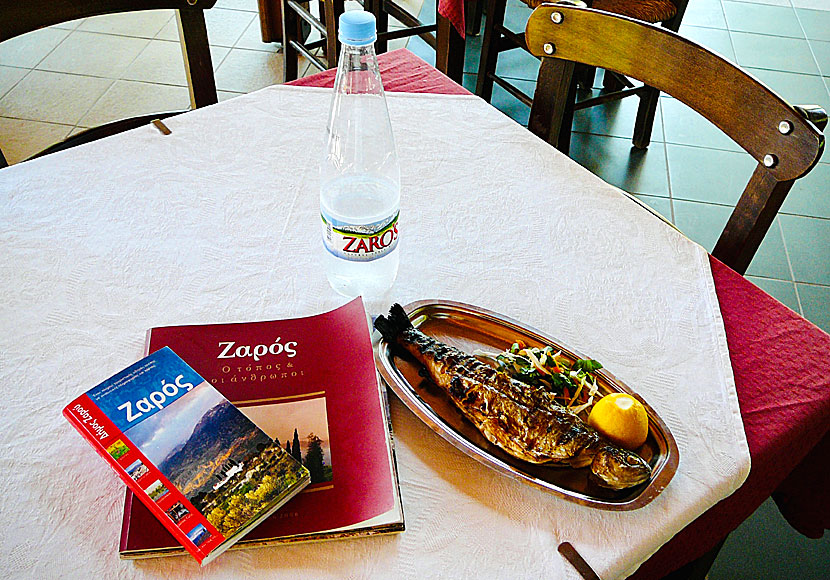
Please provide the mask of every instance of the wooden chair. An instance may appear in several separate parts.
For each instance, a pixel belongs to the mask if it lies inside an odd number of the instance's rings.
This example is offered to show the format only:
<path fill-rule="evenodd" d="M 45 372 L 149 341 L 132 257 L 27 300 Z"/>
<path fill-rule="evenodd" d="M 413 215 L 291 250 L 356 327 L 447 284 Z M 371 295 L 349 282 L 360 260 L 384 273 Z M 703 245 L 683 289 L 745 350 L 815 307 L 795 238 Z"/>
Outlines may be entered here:
<path fill-rule="evenodd" d="M 318 0 L 320 19 L 316 18 L 309 9 L 310 0 L 280 0 L 283 23 L 283 43 L 285 56 L 284 82 L 295 80 L 298 76 L 298 59 L 302 54 L 320 71 L 335 67 L 339 53 L 339 43 L 337 39 L 337 25 L 339 16 L 344 12 L 344 0 Z M 377 22 L 378 38 L 375 46 L 378 53 L 387 52 L 389 41 L 399 38 L 419 36 L 436 51 L 436 68 L 460 83 L 463 75 L 464 41 L 447 19 L 438 14 L 436 1 L 436 24 L 425 24 L 393 0 L 360 0 L 365 10 L 374 13 Z M 390 16 L 404 24 L 406 28 L 390 31 L 388 25 Z M 309 34 L 312 28 L 319 33 L 321 39 L 309 42 Z M 323 55 L 315 54 L 316 49 L 323 49 Z"/>
<path fill-rule="evenodd" d="M 192 107 L 197 108 L 218 102 L 204 16 L 204 11 L 212 7 L 217 0 L 30 0 L 23 2 L 16 0 L 0 0 L 0 43 L 31 31 L 61 23 L 83 18 L 108 14 L 133 12 L 161 9 L 176 9 L 180 28 L 185 67 L 189 85 Z M 173 111 L 119 120 L 83 131 L 39 153 L 35 157 L 61 150 L 134 128 L 183 112 Z M 0 167 L 6 166 L 6 161 L 0 152 Z"/>
<path fill-rule="evenodd" d="M 477 83 L 476 94 L 490 102 L 494 82 L 529 107 L 533 99 L 495 72 L 500 52 L 519 48 L 527 50 L 524 34 L 514 32 L 504 26 L 504 20 L 507 0 L 487 0 L 488 4 Z M 659 91 L 647 85 L 635 87 L 627 78 L 606 73 L 603 80 L 604 90 L 601 95 L 575 103 L 577 82 L 587 89 L 592 87 L 595 70 L 585 66 L 574 78 L 570 100 L 574 104 L 568 111 L 568 118 L 572 119 L 573 111 L 636 95 L 640 100 L 633 135 L 633 145 L 638 148 L 648 148 L 659 98 Z M 572 3 L 587 6 L 651 23 L 662 23 L 663 28 L 677 32 L 689 0 L 586 0 L 585 3 L 577 1 Z M 567 153 L 570 141 L 571 123 L 563 123 L 558 148 Z M 532 9 L 542 4 L 546 0 L 521 0 Z M 617 39 L 604 38 L 605 43 L 612 49 Z"/>
<path fill-rule="evenodd" d="M 823 129 L 827 121 L 827 114 L 818 107 L 793 107 L 742 69 L 699 45 L 663 28 L 606 12 L 560 4 L 548 4 L 537 7 L 526 26 L 527 47 L 531 53 L 542 58 L 529 124 L 531 131 L 555 145 L 559 142 L 575 61 L 635 78 L 668 94 L 692 108 L 723 131 L 759 163 L 713 251 L 714 256 L 740 273 L 744 273 L 795 180 L 807 174 L 820 158 L 824 145 Z"/>

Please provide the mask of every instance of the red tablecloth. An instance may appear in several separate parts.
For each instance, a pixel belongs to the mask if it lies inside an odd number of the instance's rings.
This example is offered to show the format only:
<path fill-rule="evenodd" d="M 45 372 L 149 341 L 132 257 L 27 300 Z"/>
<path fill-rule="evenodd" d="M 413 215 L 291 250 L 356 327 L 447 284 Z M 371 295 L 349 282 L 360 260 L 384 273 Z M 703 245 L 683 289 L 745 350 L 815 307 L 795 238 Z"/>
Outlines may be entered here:
<path fill-rule="evenodd" d="M 748 479 L 738 491 L 709 510 L 678 534 L 645 563 L 632 578 L 639 580 L 661 577 L 706 553 L 750 515 L 773 493 L 782 513 L 795 529 L 810 537 L 821 537 L 824 529 L 830 529 L 830 468 L 827 460 L 830 455 L 830 336 L 712 257 L 712 273 L 721 308 L 752 465 Z M 381 55 L 379 59 L 384 85 L 387 91 L 468 94 L 466 90 L 406 50 L 402 49 Z M 330 70 L 290 83 L 297 85 L 331 87 L 335 71 Z M 463 2 L 446 0 L 461 7 L 463 31 Z"/>
<path fill-rule="evenodd" d="M 463 39 L 465 36 L 465 21 L 464 8 L 465 4 L 464 0 L 439 0 L 438 5 L 438 12 L 450 21 Z"/>

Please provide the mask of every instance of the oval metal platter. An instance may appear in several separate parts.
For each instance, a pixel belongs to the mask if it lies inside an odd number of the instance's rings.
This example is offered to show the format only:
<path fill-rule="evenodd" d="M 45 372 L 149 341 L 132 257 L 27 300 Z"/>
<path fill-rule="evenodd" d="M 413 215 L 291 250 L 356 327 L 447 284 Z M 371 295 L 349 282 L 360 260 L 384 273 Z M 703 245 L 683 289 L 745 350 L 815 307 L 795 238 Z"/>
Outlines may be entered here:
<path fill-rule="evenodd" d="M 559 466 L 535 465 L 513 457 L 488 441 L 435 384 L 421 375 L 422 366 L 401 349 L 381 339 L 375 350 L 376 363 L 380 374 L 404 404 L 428 426 L 462 452 L 501 473 L 575 503 L 605 510 L 633 510 L 646 505 L 664 490 L 676 471 L 679 460 L 678 448 L 667 426 L 647 402 L 605 369 L 596 372 L 597 381 L 601 395 L 617 392 L 629 393 L 642 402 L 648 414 L 649 434 L 646 442 L 637 452 L 652 466 L 652 475 L 649 481 L 630 489 L 615 491 L 598 486 L 588 468 L 577 469 Z M 415 326 L 428 335 L 468 353 L 478 349 L 490 352 L 502 352 L 518 340 L 522 340 L 529 346 L 551 346 L 571 360 L 587 357 L 536 330 L 505 316 L 463 303 L 444 301 L 424 300 L 411 303 L 404 307 Z"/>

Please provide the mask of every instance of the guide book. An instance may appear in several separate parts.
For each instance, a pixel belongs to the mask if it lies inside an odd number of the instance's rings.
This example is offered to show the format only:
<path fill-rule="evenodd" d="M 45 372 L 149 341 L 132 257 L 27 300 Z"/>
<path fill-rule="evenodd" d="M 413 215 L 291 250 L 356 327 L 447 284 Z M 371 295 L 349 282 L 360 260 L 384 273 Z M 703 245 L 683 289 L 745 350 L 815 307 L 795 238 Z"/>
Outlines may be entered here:
<path fill-rule="evenodd" d="M 161 529 L 188 551 L 203 565 L 209 563 L 298 493 L 311 481 L 309 471 L 273 440 L 169 348 L 163 347 L 83 394 L 64 408 L 63 414 L 122 478 Z"/>

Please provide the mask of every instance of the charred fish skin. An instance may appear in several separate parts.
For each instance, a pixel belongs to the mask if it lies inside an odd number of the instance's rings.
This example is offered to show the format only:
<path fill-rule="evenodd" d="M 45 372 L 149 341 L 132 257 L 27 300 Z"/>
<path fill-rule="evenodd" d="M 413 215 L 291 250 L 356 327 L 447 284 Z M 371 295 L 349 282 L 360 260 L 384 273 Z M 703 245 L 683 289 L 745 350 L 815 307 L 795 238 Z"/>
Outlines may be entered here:
<path fill-rule="evenodd" d="M 603 486 L 613 489 L 625 489 L 647 481 L 651 474 L 651 467 L 636 454 L 616 447 L 540 388 L 522 383 L 465 353 L 430 337 L 414 328 L 402 307 L 395 303 L 387 317 L 379 316 L 374 324 L 387 342 L 399 344 L 423 365 L 434 382 L 444 390 L 459 410 L 491 442 L 515 457 L 531 463 L 566 463 L 577 468 L 589 465 Z"/>

